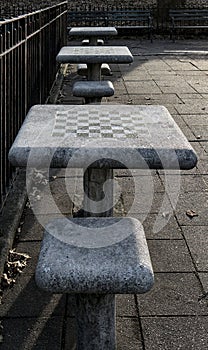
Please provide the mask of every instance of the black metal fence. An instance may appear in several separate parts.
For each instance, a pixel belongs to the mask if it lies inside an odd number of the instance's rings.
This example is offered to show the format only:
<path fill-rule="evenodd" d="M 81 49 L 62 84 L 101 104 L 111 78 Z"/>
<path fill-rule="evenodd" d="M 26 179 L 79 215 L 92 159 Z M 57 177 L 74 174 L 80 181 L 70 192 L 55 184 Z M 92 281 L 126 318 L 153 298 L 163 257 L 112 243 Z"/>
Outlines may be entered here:
<path fill-rule="evenodd" d="M 0 125 L 0 212 L 2 208 L 10 185 L 14 176 L 14 172 L 8 160 L 8 152 L 23 121 L 28 110 L 32 105 L 45 102 L 57 72 L 56 55 L 62 46 L 66 44 L 67 1 L 60 4 L 22 16 L 0 22 Z"/>

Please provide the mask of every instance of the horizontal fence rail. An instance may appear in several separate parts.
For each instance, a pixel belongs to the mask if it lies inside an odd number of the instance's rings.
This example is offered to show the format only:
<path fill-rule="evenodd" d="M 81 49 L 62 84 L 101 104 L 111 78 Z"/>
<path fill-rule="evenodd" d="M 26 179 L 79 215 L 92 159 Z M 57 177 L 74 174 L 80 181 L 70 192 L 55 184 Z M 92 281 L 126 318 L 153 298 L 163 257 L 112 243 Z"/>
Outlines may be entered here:
<path fill-rule="evenodd" d="M 0 212 L 1 212 L 8 190 L 14 177 L 14 170 L 8 161 L 8 152 L 23 122 L 27 112 L 30 107 L 35 104 L 44 103 L 49 93 L 57 72 L 56 56 L 61 47 L 66 44 L 67 2 L 63 2 L 57 5 L 9 20 L 0 21 L 0 82 L 1 86 L 0 91 L 0 190 Z"/>

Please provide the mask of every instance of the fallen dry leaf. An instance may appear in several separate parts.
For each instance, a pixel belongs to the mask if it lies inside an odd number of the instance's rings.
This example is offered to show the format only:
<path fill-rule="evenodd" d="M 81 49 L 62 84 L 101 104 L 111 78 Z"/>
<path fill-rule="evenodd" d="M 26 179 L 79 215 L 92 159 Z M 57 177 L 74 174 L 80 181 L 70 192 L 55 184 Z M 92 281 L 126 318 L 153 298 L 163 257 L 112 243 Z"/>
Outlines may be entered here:
<path fill-rule="evenodd" d="M 198 216 L 198 214 L 193 210 L 188 210 L 185 212 L 187 213 L 185 214 L 191 218 Z"/>

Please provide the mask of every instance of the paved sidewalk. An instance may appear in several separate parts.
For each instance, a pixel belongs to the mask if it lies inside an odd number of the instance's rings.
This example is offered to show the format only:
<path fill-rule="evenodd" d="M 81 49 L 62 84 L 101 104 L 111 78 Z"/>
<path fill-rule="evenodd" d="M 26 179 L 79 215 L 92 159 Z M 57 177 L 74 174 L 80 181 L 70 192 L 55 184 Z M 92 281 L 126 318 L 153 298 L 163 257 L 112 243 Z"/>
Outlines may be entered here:
<path fill-rule="evenodd" d="M 109 42 L 120 45 L 124 44 L 128 46 L 134 55 L 134 63 L 130 65 L 112 65 L 113 74 L 111 78 L 115 88 L 115 95 L 106 99 L 103 103 L 144 104 L 158 104 L 166 106 L 173 117 L 196 151 L 199 159 L 197 167 L 189 171 L 153 171 L 149 172 L 131 171 L 115 171 L 115 181 L 121 186 L 122 192 L 114 214 L 127 216 L 134 200 L 135 186 L 140 189 L 141 195 L 136 198 L 131 215 L 143 221 L 155 275 L 155 284 L 152 290 L 144 295 L 117 295 L 117 350 L 207 350 L 208 346 L 208 212 L 208 56 L 207 41 L 179 41 L 174 44 L 170 41 L 156 40 L 152 44 L 148 41 L 120 39 Z M 53 170 L 50 179 L 50 187 L 58 209 L 50 211 L 50 201 L 47 208 L 40 205 L 37 216 L 27 205 L 20 223 L 21 231 L 16 242 L 16 251 L 31 255 L 27 265 L 12 288 L 4 290 L 1 311 L 3 330 L 3 342 L 0 346 L 2 350 L 52 350 L 75 349 L 74 328 L 73 298 L 65 295 L 51 295 L 41 291 L 35 286 L 34 273 L 43 232 L 43 225 L 52 217 L 62 214 L 71 216 L 79 207 L 81 200 L 81 172 L 74 170 L 66 174 L 67 182 L 63 170 Z M 68 65 L 57 102 L 62 104 L 81 103 L 83 101 L 72 96 L 71 91 L 72 84 L 78 79 L 75 66 Z M 144 203 L 145 196 L 153 185 L 151 193 L 153 197 L 152 203 Z M 44 189 L 44 176 L 36 178 Z M 37 192 L 34 196 L 37 201 Z"/>

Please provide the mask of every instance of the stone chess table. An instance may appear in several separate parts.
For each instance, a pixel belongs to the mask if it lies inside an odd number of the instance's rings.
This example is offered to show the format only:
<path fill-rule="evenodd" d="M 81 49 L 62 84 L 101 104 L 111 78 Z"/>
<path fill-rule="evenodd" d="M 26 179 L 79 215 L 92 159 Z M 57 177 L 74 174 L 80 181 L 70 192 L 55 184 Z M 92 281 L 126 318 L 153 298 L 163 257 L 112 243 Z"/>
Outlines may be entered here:
<path fill-rule="evenodd" d="M 96 45 L 97 43 L 97 39 L 98 37 L 109 36 L 114 36 L 118 34 L 116 28 L 114 27 L 75 27 L 70 29 L 69 34 L 71 36 L 78 36 L 85 37 L 89 38 L 89 44 Z"/>
<path fill-rule="evenodd" d="M 9 159 L 14 166 L 28 167 L 83 168 L 85 172 L 84 179 L 85 192 L 91 197 L 95 196 L 97 201 L 102 195 L 96 192 L 95 186 L 98 192 L 103 193 L 103 184 L 108 180 L 113 178 L 113 169 L 117 168 L 142 169 L 191 169 L 196 165 L 197 159 L 195 152 L 180 129 L 174 121 L 166 108 L 162 106 L 104 105 L 36 105 L 31 108 L 21 128 L 9 153 Z M 110 188 L 108 201 L 112 200 L 112 192 Z M 109 216 L 109 211 L 105 216 Z"/>
<path fill-rule="evenodd" d="M 159 169 L 163 168 L 162 160 L 167 169 L 192 169 L 196 163 L 196 156 L 193 149 L 180 129 L 174 121 L 166 108 L 162 106 L 104 105 L 36 105 L 31 108 L 18 134 L 9 154 L 9 158 L 14 166 L 27 166 L 29 156 L 32 151 L 37 156 L 32 163 L 39 165 L 51 160 L 50 167 L 67 167 L 69 161 L 72 167 L 83 168 L 87 165 L 89 158 L 96 159 L 96 167 L 108 167 L 121 168 L 121 159 L 128 168 L 144 168 L 144 162 L 150 169 Z M 79 158 L 74 156 L 79 153 Z"/>
<path fill-rule="evenodd" d="M 101 67 L 102 63 L 112 63 L 110 64 L 116 63 L 127 64 L 133 62 L 133 57 L 129 49 L 125 46 L 65 46 L 61 48 L 61 49 L 56 58 L 57 62 L 62 63 L 86 63 L 88 67 L 88 80 L 101 80 Z"/>

